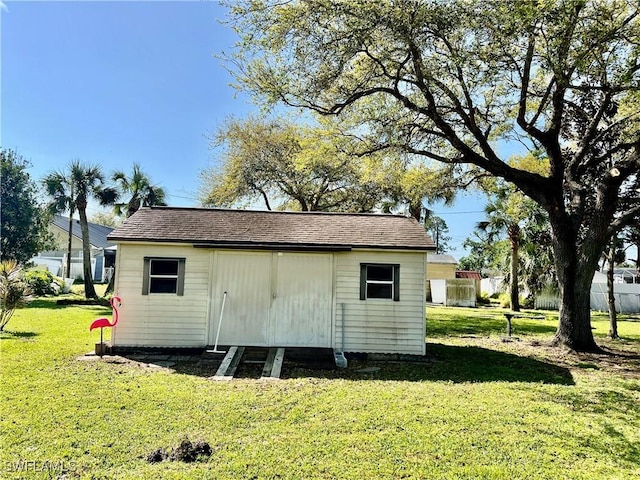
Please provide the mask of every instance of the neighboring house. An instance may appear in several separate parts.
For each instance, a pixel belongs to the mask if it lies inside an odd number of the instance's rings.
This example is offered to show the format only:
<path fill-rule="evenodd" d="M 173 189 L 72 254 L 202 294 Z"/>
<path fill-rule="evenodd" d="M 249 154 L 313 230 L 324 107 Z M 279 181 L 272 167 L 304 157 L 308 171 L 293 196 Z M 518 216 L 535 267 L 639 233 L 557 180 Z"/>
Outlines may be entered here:
<path fill-rule="evenodd" d="M 427 272 L 426 299 L 431 302 L 445 305 L 446 306 L 455 306 L 476 307 L 476 298 L 479 286 L 476 287 L 475 280 L 459 279 L 457 269 L 457 261 L 453 256 L 446 254 L 428 254 L 427 259 Z"/>
<path fill-rule="evenodd" d="M 433 302 L 433 294 L 431 286 L 431 280 L 444 280 L 452 278 L 456 278 L 456 268 L 458 265 L 458 261 L 450 255 L 431 253 L 427 253 L 427 283 L 425 293 L 428 302 Z M 443 301 L 437 303 L 445 303 Z"/>
<path fill-rule="evenodd" d="M 457 261 L 453 256 L 446 254 L 427 254 L 427 280 L 436 279 L 452 279 L 456 278 Z"/>
<path fill-rule="evenodd" d="M 65 276 L 68 252 L 68 240 L 69 218 L 56 214 L 49 229 L 55 240 L 57 250 L 42 252 L 31 260 L 35 265 L 46 266 L 52 274 L 61 277 Z M 108 241 L 107 236 L 113 231 L 112 227 L 89 223 L 89 232 L 93 280 L 97 282 L 105 281 L 106 277 L 105 272 L 107 267 L 112 267 L 115 263 L 115 256 L 114 243 Z M 74 219 L 72 229 L 71 268 L 71 279 L 83 278 L 82 251 L 82 235 L 79 220 Z"/>
<path fill-rule="evenodd" d="M 481 273 L 477 271 L 461 270 L 456 270 L 455 274 L 455 278 L 464 279 L 469 279 L 478 280 L 478 284 L 482 278 Z"/>
<path fill-rule="evenodd" d="M 113 346 L 172 347 L 202 347 L 213 344 L 221 320 L 219 345 L 298 347 L 326 347 L 345 352 L 382 352 L 425 354 L 425 305 L 426 253 L 435 249 L 433 241 L 414 219 L 396 215 L 253 211 L 186 208 L 152 207 L 141 209 L 110 234 L 109 240 L 118 243 L 115 290 L 122 299 L 119 321 L 111 336 Z"/>

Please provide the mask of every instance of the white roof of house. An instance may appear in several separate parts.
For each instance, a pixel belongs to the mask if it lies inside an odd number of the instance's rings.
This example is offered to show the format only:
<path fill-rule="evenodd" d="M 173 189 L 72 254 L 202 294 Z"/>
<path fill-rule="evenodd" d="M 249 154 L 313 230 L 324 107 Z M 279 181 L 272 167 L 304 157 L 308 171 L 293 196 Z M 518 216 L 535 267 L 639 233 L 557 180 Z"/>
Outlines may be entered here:
<path fill-rule="evenodd" d="M 427 263 L 448 264 L 452 264 L 457 265 L 457 260 L 453 256 L 446 254 L 433 254 L 427 253 Z"/>

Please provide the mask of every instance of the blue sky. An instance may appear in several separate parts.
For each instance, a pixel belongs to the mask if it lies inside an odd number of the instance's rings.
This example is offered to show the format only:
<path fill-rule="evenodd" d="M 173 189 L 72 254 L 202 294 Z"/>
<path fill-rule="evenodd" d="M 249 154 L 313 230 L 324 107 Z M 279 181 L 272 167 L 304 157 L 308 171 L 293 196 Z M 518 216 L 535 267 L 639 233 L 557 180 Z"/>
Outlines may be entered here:
<path fill-rule="evenodd" d="M 214 160 L 206 138 L 228 115 L 243 116 L 258 109 L 249 100 L 231 87 L 232 78 L 215 56 L 230 50 L 236 39 L 233 31 L 218 22 L 224 19 L 225 10 L 213 1 L 101 1 L 5 1 L 0 3 L 1 73 L 1 114 L 0 143 L 2 147 L 15 149 L 32 163 L 31 176 L 37 180 L 52 170 L 64 168 L 72 158 L 100 165 L 107 174 L 116 169 L 129 172 L 133 163 L 138 161 L 155 182 L 167 189 L 169 204 L 175 206 L 196 206 L 200 172 Z M 433 207 L 449 224 L 454 256 L 458 258 L 464 255 L 460 245 L 471 233 L 476 222 L 482 219 L 483 196 L 470 194 L 459 199 L 453 208 Z"/>

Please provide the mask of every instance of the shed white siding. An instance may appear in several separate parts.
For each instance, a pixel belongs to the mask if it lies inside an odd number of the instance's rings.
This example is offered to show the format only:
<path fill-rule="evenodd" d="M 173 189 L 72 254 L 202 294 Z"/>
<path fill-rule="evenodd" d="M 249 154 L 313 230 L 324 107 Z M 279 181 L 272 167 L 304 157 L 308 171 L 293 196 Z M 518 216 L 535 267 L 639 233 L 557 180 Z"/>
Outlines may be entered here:
<path fill-rule="evenodd" d="M 388 251 L 356 251 L 335 253 L 336 263 L 335 348 L 342 348 L 342 304 L 345 303 L 344 334 L 344 352 L 367 352 L 425 354 L 425 275 L 426 253 L 420 252 Z M 400 264 L 400 298 L 398 302 L 388 299 L 374 299 L 360 300 L 360 263 Z"/>
<path fill-rule="evenodd" d="M 228 294 L 219 344 L 298 346 L 326 346 L 342 349 L 342 303 L 345 307 L 344 348 L 345 352 L 365 352 L 425 354 L 425 276 L 426 252 L 378 250 L 354 250 L 346 252 L 326 253 L 260 252 L 215 250 L 177 244 L 149 244 L 124 242 L 118 245 L 116 292 L 122 299 L 119 322 L 111 335 L 114 346 L 169 347 L 202 347 L 212 344 L 216 334 L 223 292 Z M 143 294 L 144 257 L 185 258 L 184 295 L 166 294 Z M 360 300 L 361 263 L 400 265 L 399 300 L 381 299 Z M 236 298 L 236 291 L 241 291 L 243 296 Z"/>
<path fill-rule="evenodd" d="M 112 333 L 112 344 L 118 346 L 145 346 L 194 347 L 205 346 L 207 342 L 208 315 L 210 292 L 211 251 L 195 249 L 191 246 L 180 245 L 136 244 L 121 243 L 118 247 L 116 274 L 117 274 L 116 293 L 121 296 L 120 320 Z M 142 294 L 144 260 L 144 256 L 179 258 L 185 258 L 184 296 L 172 294 Z"/>

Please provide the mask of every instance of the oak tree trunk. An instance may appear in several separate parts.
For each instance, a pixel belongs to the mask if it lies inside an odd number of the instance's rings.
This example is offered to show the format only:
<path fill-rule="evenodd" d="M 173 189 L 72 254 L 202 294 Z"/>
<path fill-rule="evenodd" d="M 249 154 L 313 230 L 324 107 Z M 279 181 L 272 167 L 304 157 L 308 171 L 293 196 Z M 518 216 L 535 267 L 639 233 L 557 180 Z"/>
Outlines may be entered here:
<path fill-rule="evenodd" d="M 594 241 L 583 243 L 578 247 L 576 236 L 572 234 L 570 226 L 565 222 L 550 217 L 554 241 L 554 255 L 560 294 L 559 324 L 553 341 L 553 345 L 561 345 L 577 351 L 583 351 L 596 352 L 600 350 L 595 342 L 591 326 L 590 292 L 593 276 L 603 248 Z"/>

